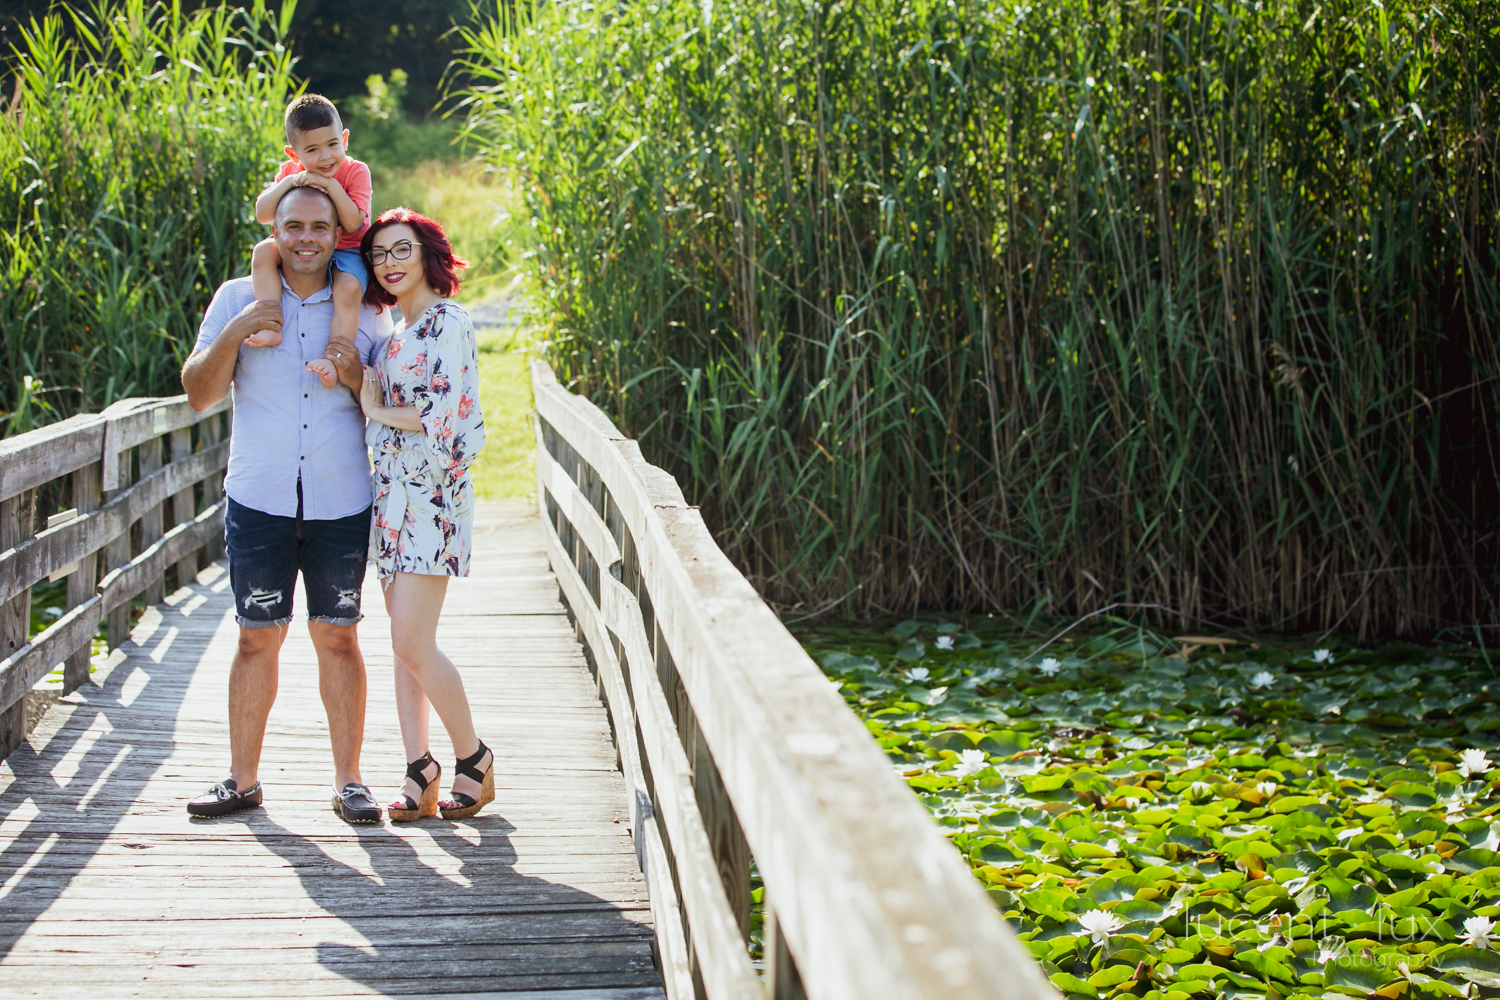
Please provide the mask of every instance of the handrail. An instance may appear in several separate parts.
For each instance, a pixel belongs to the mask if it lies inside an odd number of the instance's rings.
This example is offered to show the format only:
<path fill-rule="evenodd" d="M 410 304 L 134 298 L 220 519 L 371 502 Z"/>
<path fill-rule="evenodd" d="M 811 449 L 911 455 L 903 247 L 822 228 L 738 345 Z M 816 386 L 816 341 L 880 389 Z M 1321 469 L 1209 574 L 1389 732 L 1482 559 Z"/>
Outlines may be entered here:
<path fill-rule="evenodd" d="M 230 407 L 228 399 L 198 414 L 180 397 L 123 399 L 100 413 L 82 415 L 0 442 L 0 680 L 0 758 L 26 740 L 25 695 L 59 663 L 64 663 L 64 692 L 71 691 L 88 677 L 92 638 L 106 620 L 109 647 L 116 648 L 128 632 L 128 604 L 139 594 L 152 604 L 163 596 L 166 570 L 173 566 L 179 583 L 190 578 L 220 551 L 223 528 L 222 472 L 227 466 L 229 445 L 224 422 Z M 35 637 L 29 637 L 31 588 L 43 579 L 68 579 L 66 613 Z M 38 505 L 70 509 L 42 513 L 46 526 L 38 531 Z M 169 448 L 165 463 L 161 445 L 164 437 Z"/>
<path fill-rule="evenodd" d="M 538 496 L 549 557 L 610 714 L 627 787 L 637 851 L 650 893 L 661 970 L 669 1000 L 809 997 L 813 1000 L 1038 1000 L 1057 997 L 1036 963 L 1002 920 L 955 851 L 817 667 L 713 541 L 697 509 L 687 504 L 671 475 L 649 464 L 597 407 L 560 387 L 547 364 L 533 361 L 531 372 L 536 411 Z M 748 961 L 749 865 L 752 857 L 765 884 L 764 984 Z"/>

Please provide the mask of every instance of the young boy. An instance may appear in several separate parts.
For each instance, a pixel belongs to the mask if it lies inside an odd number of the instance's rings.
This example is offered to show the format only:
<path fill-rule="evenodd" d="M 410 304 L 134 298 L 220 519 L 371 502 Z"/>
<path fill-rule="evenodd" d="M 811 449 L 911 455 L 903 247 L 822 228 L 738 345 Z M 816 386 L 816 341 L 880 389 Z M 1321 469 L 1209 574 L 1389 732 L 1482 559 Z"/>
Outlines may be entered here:
<path fill-rule="evenodd" d="M 329 338 L 354 342 L 362 297 L 369 277 L 357 247 L 368 223 L 372 191 L 371 175 L 367 164 L 346 156 L 348 135 L 333 104 L 321 95 L 304 94 L 291 102 L 285 112 L 286 162 L 281 165 L 274 182 L 256 199 L 256 218 L 263 224 L 274 223 L 277 204 L 288 191 L 297 186 L 318 186 L 328 193 L 336 207 L 341 234 L 333 258 L 332 300 L 334 309 Z M 252 284 L 256 301 L 281 302 L 280 258 L 274 240 L 267 238 L 254 247 L 251 270 Z M 322 359 L 308 363 L 305 370 L 319 375 L 324 388 L 336 385 L 336 372 L 330 362 Z M 280 344 L 280 332 L 267 329 L 246 339 L 245 344 L 256 347 Z"/>

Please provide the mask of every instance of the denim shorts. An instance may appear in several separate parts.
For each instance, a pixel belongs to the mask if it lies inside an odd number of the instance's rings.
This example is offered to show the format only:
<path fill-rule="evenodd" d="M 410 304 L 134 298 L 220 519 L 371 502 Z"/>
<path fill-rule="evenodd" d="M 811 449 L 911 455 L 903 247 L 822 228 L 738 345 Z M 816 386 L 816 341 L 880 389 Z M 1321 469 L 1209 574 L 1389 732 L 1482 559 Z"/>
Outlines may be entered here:
<path fill-rule="evenodd" d="M 368 289 L 369 272 L 359 251 L 355 249 L 334 250 L 330 265 L 329 279 L 332 280 L 335 269 L 355 276 L 360 282 L 362 292 Z"/>
<path fill-rule="evenodd" d="M 296 517 L 273 516 L 228 500 L 225 523 L 225 536 L 238 623 L 247 629 L 283 626 L 291 621 L 297 573 L 300 569 L 306 589 L 309 620 L 351 626 L 362 620 L 361 599 L 369 547 L 371 508 L 349 517 L 332 520 L 303 520 L 300 481 Z"/>

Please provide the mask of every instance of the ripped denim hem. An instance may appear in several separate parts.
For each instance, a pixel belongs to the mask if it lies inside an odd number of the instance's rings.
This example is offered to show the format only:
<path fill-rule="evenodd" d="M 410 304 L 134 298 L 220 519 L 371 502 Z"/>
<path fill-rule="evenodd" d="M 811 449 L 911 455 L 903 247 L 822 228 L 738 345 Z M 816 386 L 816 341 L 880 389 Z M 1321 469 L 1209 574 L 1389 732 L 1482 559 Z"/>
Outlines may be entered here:
<path fill-rule="evenodd" d="M 352 626 L 357 624 L 363 620 L 365 616 L 361 614 L 354 617 L 308 616 L 310 622 L 320 622 L 340 626 Z"/>
<path fill-rule="evenodd" d="M 274 620 L 255 620 L 236 615 L 236 621 L 240 627 L 250 629 L 260 629 L 287 626 L 292 620 L 292 615 Z"/>

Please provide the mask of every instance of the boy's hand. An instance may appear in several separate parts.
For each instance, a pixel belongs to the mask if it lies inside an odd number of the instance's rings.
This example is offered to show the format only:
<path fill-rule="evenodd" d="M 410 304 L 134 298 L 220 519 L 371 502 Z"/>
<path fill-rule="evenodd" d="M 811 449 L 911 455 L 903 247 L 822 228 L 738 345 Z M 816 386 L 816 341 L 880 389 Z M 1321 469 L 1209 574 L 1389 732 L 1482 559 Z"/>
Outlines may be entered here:
<path fill-rule="evenodd" d="M 290 176 L 294 186 L 298 187 L 305 186 L 315 186 L 327 191 L 331 183 L 336 183 L 330 178 L 305 170 Z"/>

